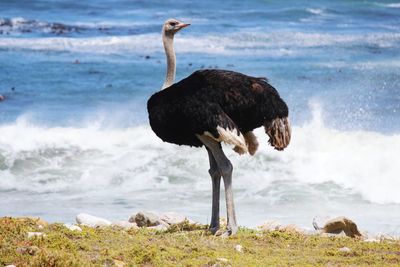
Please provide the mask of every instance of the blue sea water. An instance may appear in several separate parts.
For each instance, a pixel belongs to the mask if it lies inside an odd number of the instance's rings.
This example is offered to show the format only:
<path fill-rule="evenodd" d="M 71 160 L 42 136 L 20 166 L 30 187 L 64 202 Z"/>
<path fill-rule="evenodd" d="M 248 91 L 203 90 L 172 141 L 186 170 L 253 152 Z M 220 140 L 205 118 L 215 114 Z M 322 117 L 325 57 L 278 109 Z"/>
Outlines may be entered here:
<path fill-rule="evenodd" d="M 73 221 L 75 215 L 83 211 L 115 220 L 122 219 L 139 210 L 178 211 L 204 223 L 210 219 L 211 189 L 206 150 L 171 145 L 161 142 L 151 131 L 148 125 L 146 102 L 149 96 L 160 89 L 165 77 L 165 57 L 160 34 L 162 24 L 167 18 L 174 17 L 193 24 L 176 35 L 175 42 L 178 63 L 177 81 L 202 68 L 218 68 L 238 71 L 254 76 L 266 76 L 288 104 L 293 125 L 293 141 L 285 152 L 272 151 L 262 130 L 256 131 L 261 145 L 256 157 L 235 155 L 228 146 L 223 147 L 235 166 L 234 177 L 235 197 L 239 224 L 254 226 L 269 218 L 310 228 L 313 217 L 349 216 L 358 222 L 362 230 L 400 234 L 400 81 L 400 1 L 275 1 L 269 0 L 233 1 L 167 1 L 91 0 L 87 1 L 55 0 L 11 1 L 0 1 L 0 94 L 6 97 L 0 106 L 0 215 L 37 215 L 52 221 Z"/>

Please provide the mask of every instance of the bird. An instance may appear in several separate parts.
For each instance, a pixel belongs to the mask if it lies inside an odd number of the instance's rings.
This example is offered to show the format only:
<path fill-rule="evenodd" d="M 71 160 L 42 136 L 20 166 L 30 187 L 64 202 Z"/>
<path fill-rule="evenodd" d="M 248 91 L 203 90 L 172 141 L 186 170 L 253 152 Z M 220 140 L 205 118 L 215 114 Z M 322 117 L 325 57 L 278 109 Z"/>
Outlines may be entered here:
<path fill-rule="evenodd" d="M 234 146 L 233 150 L 239 154 L 247 154 L 254 155 L 258 147 L 258 141 L 252 130 L 263 126 L 269 138 L 269 144 L 278 150 L 282 150 L 288 146 L 291 138 L 291 130 L 288 107 L 275 88 L 271 86 L 266 78 L 252 77 L 241 73 L 228 70 L 212 69 L 202 69 L 194 72 L 186 78 L 178 82 L 174 83 L 176 71 L 176 59 L 173 42 L 176 33 L 190 25 L 175 19 L 167 19 L 163 25 L 162 30 L 162 40 L 166 55 L 167 66 L 166 77 L 161 89 L 150 97 L 147 103 L 150 125 L 154 133 L 165 142 L 195 147 L 206 147 L 210 167 L 208 171 L 212 181 L 212 209 L 209 230 L 214 234 L 221 233 L 224 237 L 236 234 L 238 230 L 233 199 L 232 178 L 233 165 L 222 150 L 221 142 Z M 219 207 L 221 177 L 224 183 L 227 215 L 227 224 L 225 233 L 220 228 Z"/>

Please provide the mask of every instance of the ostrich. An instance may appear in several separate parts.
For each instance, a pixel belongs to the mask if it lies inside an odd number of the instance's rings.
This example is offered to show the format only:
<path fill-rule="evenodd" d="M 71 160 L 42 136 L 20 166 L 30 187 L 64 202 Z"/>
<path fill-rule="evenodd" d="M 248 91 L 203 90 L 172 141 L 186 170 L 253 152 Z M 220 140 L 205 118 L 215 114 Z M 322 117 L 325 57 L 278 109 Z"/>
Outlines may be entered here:
<path fill-rule="evenodd" d="M 174 19 L 168 19 L 164 24 L 162 30 L 162 38 L 167 60 L 167 67 L 166 78 L 161 90 L 150 97 L 147 104 L 151 128 L 159 138 L 166 142 L 197 147 L 205 146 L 208 153 L 210 167 L 209 171 L 212 181 L 212 212 L 210 230 L 214 235 L 220 228 L 219 217 L 220 182 L 222 177 L 224 182 L 227 214 L 227 228 L 224 237 L 237 233 L 237 225 L 234 206 L 232 187 L 232 174 L 233 166 L 222 150 L 221 141 L 234 146 L 234 151 L 240 154 L 248 153 L 254 155 L 258 147 L 258 141 L 251 130 L 263 126 L 269 138 L 269 142 L 276 150 L 282 150 L 290 143 L 291 129 L 288 117 L 288 107 L 280 97 L 276 89 L 269 85 L 266 78 L 258 78 L 227 70 L 208 69 L 196 71 L 186 78 L 174 84 L 176 69 L 176 60 L 173 45 L 174 35 L 182 29 L 190 25 Z"/>

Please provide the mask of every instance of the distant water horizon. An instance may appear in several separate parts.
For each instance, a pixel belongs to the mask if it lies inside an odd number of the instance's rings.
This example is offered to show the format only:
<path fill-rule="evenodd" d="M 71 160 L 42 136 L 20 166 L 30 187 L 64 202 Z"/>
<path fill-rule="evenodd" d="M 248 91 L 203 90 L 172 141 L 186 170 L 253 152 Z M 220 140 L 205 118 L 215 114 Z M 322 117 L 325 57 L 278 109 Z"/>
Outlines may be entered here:
<path fill-rule="evenodd" d="M 284 152 L 274 151 L 267 143 L 267 137 L 262 129 L 255 131 L 260 143 L 259 151 L 254 157 L 236 155 L 229 146 L 223 146 L 234 166 L 233 184 L 239 225 L 255 227 L 267 219 L 311 229 L 313 217 L 348 216 L 358 223 L 362 231 L 400 235 L 400 156 L 400 1 L 244 1 L 212 1 L 192 2 L 104 0 L 79 2 L 71 1 L 35 0 L 22 4 L 18 1 L 4 1 L 0 3 L 0 92 L 6 98 L 0 105 L 0 216 L 37 215 L 51 221 L 73 222 L 77 213 L 84 212 L 114 220 L 125 219 L 139 210 L 176 211 L 202 223 L 208 223 L 211 215 L 211 183 L 208 173 L 208 159 L 204 148 L 181 147 L 164 143 L 153 134 L 148 124 L 146 100 L 162 86 L 165 76 L 165 58 L 160 35 L 162 23 L 168 18 L 174 17 L 193 24 L 175 36 L 177 59 L 177 81 L 198 69 L 209 68 L 228 69 L 259 77 L 267 77 L 288 104 L 293 128 L 293 141 Z"/>

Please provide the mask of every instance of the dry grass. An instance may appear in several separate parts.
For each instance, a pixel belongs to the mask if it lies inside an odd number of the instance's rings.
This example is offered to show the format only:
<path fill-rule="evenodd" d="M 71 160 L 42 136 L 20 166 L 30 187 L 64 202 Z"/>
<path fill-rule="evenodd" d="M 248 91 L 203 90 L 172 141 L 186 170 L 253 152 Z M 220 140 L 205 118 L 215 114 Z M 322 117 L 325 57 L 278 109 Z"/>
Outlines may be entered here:
<path fill-rule="evenodd" d="M 217 237 L 209 234 L 204 226 L 191 225 L 187 223 L 175 226 L 166 232 L 158 232 L 146 229 L 132 230 L 127 231 L 120 229 L 107 228 L 95 229 L 84 227 L 82 232 L 71 231 L 61 224 L 51 224 L 41 228 L 35 220 L 30 219 L 0 218 L 0 266 L 11 264 L 18 266 L 124 266 L 181 266 L 359 266 L 400 266 L 400 242 L 387 240 L 377 243 L 368 243 L 357 239 L 325 237 L 305 235 L 294 232 L 283 231 L 261 232 L 242 228 L 235 236 L 228 238 Z M 46 235 L 28 239 L 27 231 L 40 231 Z M 351 252 L 342 252 L 338 250 L 343 247 L 349 247 Z M 242 246 L 241 253 L 235 249 L 238 244 Z"/>

